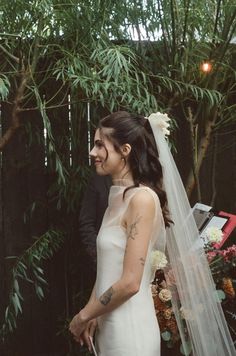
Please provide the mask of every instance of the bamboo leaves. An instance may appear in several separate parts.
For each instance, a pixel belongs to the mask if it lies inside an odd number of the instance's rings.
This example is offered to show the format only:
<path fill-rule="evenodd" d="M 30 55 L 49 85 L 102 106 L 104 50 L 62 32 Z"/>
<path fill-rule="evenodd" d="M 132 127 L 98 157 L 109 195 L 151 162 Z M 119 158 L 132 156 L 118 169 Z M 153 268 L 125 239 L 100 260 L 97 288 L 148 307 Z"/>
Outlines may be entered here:
<path fill-rule="evenodd" d="M 2 74 L 0 74 L 0 98 L 1 100 L 5 100 L 7 98 L 9 91 L 10 87 L 10 83 L 6 75 Z"/>
<path fill-rule="evenodd" d="M 85 62 L 83 56 L 79 55 L 74 56 L 71 52 L 66 61 L 57 61 L 57 68 L 54 72 L 57 78 L 62 80 L 71 84 L 73 88 L 80 88 L 81 92 L 82 100 L 91 100 L 95 102 L 99 102 L 102 106 L 106 107 L 111 111 L 122 106 L 138 112 L 148 112 L 157 108 L 156 100 L 151 91 L 151 84 L 150 80 L 146 74 L 141 68 L 140 59 L 132 48 L 122 45 L 116 45 L 110 42 L 99 41 Z"/>
<path fill-rule="evenodd" d="M 22 305 L 24 300 L 21 293 L 21 285 L 23 281 L 34 285 L 35 291 L 39 299 L 44 298 L 44 290 L 47 282 L 44 276 L 44 269 L 41 267 L 44 260 L 50 259 L 61 246 L 64 240 L 63 232 L 51 229 L 35 241 L 33 245 L 28 248 L 20 257 L 8 257 L 8 259 L 16 259 L 11 272 L 11 289 L 10 289 L 8 305 L 5 310 L 5 318 L 0 330 L 0 335 L 3 340 L 8 332 L 12 332 L 17 326 L 17 318 L 19 313 L 22 313 Z"/>
<path fill-rule="evenodd" d="M 219 91 L 202 88 L 199 86 L 193 84 L 181 82 L 181 81 L 171 79 L 170 77 L 159 75 L 155 75 L 157 76 L 154 76 L 159 82 L 162 86 L 162 87 L 167 89 L 168 91 L 172 93 L 177 92 L 179 93 L 180 97 L 187 99 L 189 96 L 193 98 L 197 101 L 199 101 L 204 100 L 208 102 L 210 107 L 215 106 L 213 105 L 218 105 L 222 99 L 222 95 Z"/>

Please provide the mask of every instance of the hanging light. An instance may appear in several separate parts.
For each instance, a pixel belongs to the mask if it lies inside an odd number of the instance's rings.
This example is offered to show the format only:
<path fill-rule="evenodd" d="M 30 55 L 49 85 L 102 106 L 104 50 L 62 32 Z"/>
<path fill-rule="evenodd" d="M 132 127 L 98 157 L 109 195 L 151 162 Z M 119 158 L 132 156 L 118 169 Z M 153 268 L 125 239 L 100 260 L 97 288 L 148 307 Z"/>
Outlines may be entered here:
<path fill-rule="evenodd" d="M 200 70 L 205 73 L 206 73 L 206 74 L 211 72 L 212 70 L 212 64 L 208 61 L 203 62 L 200 66 Z"/>

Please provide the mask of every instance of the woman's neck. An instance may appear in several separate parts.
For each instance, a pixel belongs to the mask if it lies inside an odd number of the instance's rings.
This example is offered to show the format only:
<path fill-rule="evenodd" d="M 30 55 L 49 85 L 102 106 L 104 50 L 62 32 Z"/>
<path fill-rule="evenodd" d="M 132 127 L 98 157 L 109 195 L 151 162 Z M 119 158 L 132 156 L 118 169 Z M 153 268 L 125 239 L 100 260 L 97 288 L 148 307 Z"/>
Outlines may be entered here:
<path fill-rule="evenodd" d="M 134 184 L 134 181 L 131 173 L 129 172 L 127 172 L 127 173 L 114 176 L 112 176 L 112 181 L 114 185 L 129 186 Z"/>

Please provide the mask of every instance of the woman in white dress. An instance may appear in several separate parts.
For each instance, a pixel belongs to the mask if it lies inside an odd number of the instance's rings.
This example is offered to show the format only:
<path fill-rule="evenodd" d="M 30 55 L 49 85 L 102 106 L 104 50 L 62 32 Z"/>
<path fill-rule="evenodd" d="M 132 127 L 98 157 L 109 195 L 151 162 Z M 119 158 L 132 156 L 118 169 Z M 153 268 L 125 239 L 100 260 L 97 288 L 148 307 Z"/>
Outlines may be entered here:
<path fill-rule="evenodd" d="M 160 356 L 160 334 L 152 298 L 150 286 L 153 276 L 151 261 L 151 253 L 162 240 L 161 235 L 165 225 L 170 225 L 166 207 L 166 196 L 161 185 L 162 171 L 152 133 L 147 131 L 146 126 L 147 120 L 141 116 L 132 116 L 125 112 L 118 112 L 110 115 L 100 121 L 100 125 L 95 134 L 94 145 L 90 155 L 94 160 L 97 173 L 101 175 L 111 175 L 113 182 L 109 196 L 109 202 L 97 240 L 97 278 L 92 294 L 88 303 L 72 321 L 70 328 L 77 340 L 85 341 L 91 350 L 88 334 L 92 336 L 96 327 L 96 349 L 99 356 Z"/>
<path fill-rule="evenodd" d="M 191 344 L 193 356 L 235 356 L 236 352 L 219 301 L 193 216 L 183 185 L 165 139 L 168 129 L 168 116 L 159 113 L 150 115 L 148 120 L 142 116 L 121 111 L 112 114 L 102 119 L 95 134 L 94 147 L 90 153 L 94 161 L 97 173 L 101 175 L 111 175 L 113 182 L 110 192 L 108 205 L 97 240 L 97 278 L 89 301 L 81 311 L 75 315 L 70 324 L 70 329 L 76 341 L 87 345 L 90 351 L 92 350 L 91 338 L 95 335 L 97 356 L 160 356 L 160 334 L 153 303 L 150 287 L 152 279 L 151 252 L 156 249 L 165 251 L 165 230 L 167 230 L 166 244 L 170 265 L 171 284 L 176 287 L 172 296 L 172 304 L 176 317 L 184 350 L 188 355 Z M 189 337 L 187 341 L 179 312 L 180 308 L 192 316 L 185 319 Z M 168 283 L 168 273 L 166 277 Z"/>

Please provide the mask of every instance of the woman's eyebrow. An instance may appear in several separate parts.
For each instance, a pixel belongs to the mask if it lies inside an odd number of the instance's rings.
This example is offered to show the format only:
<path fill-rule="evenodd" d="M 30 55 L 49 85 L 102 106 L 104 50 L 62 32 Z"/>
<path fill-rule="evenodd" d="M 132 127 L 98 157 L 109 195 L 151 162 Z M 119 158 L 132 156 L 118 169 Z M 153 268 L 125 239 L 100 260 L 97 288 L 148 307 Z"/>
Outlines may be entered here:
<path fill-rule="evenodd" d="M 102 143 L 103 145 L 103 141 L 100 139 L 98 139 L 94 141 L 94 143 L 95 145 L 99 143 Z"/>

